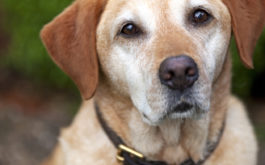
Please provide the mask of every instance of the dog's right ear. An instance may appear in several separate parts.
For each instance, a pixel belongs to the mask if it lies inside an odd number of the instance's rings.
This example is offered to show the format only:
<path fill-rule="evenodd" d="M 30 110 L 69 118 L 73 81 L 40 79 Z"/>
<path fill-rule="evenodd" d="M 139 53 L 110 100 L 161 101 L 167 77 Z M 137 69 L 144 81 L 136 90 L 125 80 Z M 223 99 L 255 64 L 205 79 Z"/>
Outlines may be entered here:
<path fill-rule="evenodd" d="M 84 99 L 88 99 L 92 97 L 96 89 L 98 81 L 98 64 L 96 48 L 96 31 L 97 25 L 99 21 L 100 16 L 106 4 L 106 0 L 76 0 L 71 6 L 66 9 L 58 16 L 51 22 L 44 27 L 41 32 L 41 37 L 43 41 L 45 46 L 52 58 L 59 67 L 71 77 L 78 87 Z"/>

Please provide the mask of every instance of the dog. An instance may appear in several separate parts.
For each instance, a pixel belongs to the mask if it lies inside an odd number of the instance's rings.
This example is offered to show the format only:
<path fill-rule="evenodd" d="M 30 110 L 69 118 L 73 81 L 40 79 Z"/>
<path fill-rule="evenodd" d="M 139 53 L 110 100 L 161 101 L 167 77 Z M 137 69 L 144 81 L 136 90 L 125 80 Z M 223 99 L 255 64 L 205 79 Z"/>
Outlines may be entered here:
<path fill-rule="evenodd" d="M 166 164 L 179 165 L 188 160 L 194 164 L 217 165 L 256 165 L 257 144 L 252 127 L 242 103 L 230 93 L 231 69 L 231 62 L 229 54 L 229 47 L 232 31 L 235 38 L 241 59 L 246 67 L 253 68 L 252 55 L 257 40 L 262 31 L 265 21 L 265 0 L 252 1 L 248 0 L 162 0 L 158 1 L 150 0 L 76 0 L 50 23 L 45 26 L 41 33 L 41 37 L 51 57 L 59 67 L 71 77 L 78 87 L 84 100 L 78 113 L 70 127 L 62 130 L 58 143 L 51 157 L 43 163 L 47 165 L 109 165 L 128 164 L 129 159 L 136 159 L 134 153 L 141 154 L 140 161 L 162 162 Z M 117 137 L 123 141 L 125 148 L 115 146 L 112 136 Z M 125 155 L 129 147 L 129 154 Z"/>

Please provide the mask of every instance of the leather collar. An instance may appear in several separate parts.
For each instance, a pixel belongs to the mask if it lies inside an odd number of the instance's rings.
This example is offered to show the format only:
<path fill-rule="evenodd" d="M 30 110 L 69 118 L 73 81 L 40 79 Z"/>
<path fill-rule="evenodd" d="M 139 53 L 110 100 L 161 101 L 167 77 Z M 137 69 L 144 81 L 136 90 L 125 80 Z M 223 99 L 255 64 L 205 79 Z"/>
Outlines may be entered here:
<path fill-rule="evenodd" d="M 118 150 L 116 158 L 119 161 L 124 165 L 168 165 L 166 162 L 162 161 L 153 161 L 149 160 L 146 158 L 140 153 L 136 151 L 131 148 L 127 147 L 123 140 L 122 141 L 121 137 L 116 134 L 116 132 L 110 128 L 104 119 L 99 108 L 97 104 L 95 102 L 95 109 L 98 120 L 101 125 L 101 126 L 106 134 L 113 144 L 117 149 Z M 181 163 L 180 165 L 201 165 L 210 157 L 217 147 L 220 141 L 224 131 L 225 126 L 225 122 L 224 120 L 222 127 L 219 132 L 218 138 L 216 142 L 207 142 L 206 153 L 204 159 L 196 163 L 191 159 L 189 159 Z"/>

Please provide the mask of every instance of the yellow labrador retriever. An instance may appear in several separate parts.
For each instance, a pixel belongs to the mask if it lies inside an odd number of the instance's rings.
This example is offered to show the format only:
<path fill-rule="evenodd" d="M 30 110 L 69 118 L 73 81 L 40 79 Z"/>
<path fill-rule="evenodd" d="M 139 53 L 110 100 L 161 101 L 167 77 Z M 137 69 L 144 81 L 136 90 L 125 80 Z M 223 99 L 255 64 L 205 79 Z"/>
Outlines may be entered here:
<path fill-rule="evenodd" d="M 58 144 L 53 154 L 44 164 L 51 165 L 117 165 L 121 163 L 125 165 L 174 165 L 198 164 L 213 165 L 256 165 L 257 145 L 251 124 L 241 103 L 230 94 L 231 63 L 228 51 L 232 30 L 236 40 L 241 59 L 247 67 L 252 68 L 252 54 L 257 40 L 264 26 L 265 20 L 265 0 L 111 0 L 77 0 L 42 30 L 41 36 L 46 47 L 55 63 L 71 77 L 78 86 L 85 101 L 70 127 L 62 130 Z"/>

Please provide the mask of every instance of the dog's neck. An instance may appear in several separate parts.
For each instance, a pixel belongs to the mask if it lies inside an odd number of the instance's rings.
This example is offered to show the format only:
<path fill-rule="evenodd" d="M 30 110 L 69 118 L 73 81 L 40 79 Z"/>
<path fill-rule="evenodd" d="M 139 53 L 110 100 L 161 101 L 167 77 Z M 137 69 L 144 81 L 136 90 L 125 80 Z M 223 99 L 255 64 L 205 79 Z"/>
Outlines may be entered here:
<path fill-rule="evenodd" d="M 158 126 L 151 126 L 143 122 L 139 113 L 130 100 L 130 99 L 123 96 L 110 90 L 109 84 L 105 80 L 99 81 L 104 83 L 100 83 L 95 98 L 96 101 L 101 110 L 103 116 L 108 124 L 123 140 L 128 146 L 133 148 L 142 153 L 148 158 L 155 160 L 163 160 L 169 163 L 179 163 L 191 157 L 195 162 L 203 158 L 204 153 L 207 141 L 213 142 L 217 140 L 226 112 L 228 104 L 228 96 L 230 93 L 230 73 L 231 67 L 229 56 L 224 63 L 222 71 L 216 79 L 213 85 L 213 89 L 211 99 L 211 108 L 209 112 L 200 119 L 167 120 L 163 122 Z"/>

